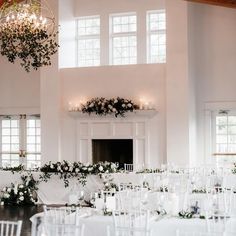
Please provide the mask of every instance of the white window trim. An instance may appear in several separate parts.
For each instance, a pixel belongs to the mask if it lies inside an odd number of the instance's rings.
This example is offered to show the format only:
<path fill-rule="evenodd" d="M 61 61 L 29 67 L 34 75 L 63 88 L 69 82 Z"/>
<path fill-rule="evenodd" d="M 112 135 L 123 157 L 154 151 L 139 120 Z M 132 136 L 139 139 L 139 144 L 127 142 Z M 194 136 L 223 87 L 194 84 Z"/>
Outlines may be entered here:
<path fill-rule="evenodd" d="M 114 65 L 113 58 L 113 38 L 117 37 L 121 37 L 136 36 L 136 40 L 137 38 L 138 22 L 137 13 L 135 12 L 127 12 L 123 13 L 114 13 L 109 15 L 109 65 L 116 66 L 120 66 L 118 65 Z M 115 16 L 121 16 L 119 17 L 126 16 L 136 16 L 136 31 L 134 32 L 129 32 L 113 33 L 113 17 L 117 17 Z M 128 65 L 134 65 L 132 64 L 125 64 Z M 137 45 L 136 47 L 136 51 L 137 51 Z M 138 58 L 135 59 L 138 61 Z M 136 55 L 138 55 L 137 52 L 136 53 Z M 137 64 L 136 62 L 135 64 Z"/>
<path fill-rule="evenodd" d="M 146 48 L 147 48 L 146 52 L 147 50 L 147 59 L 146 63 L 149 64 L 164 64 L 166 63 L 166 59 L 165 58 L 165 62 L 159 62 L 155 63 L 151 62 L 151 57 L 150 53 L 151 47 L 150 49 L 151 42 L 150 44 L 151 35 L 156 34 L 165 34 L 166 36 L 166 29 L 164 30 L 150 30 L 150 24 L 149 15 L 153 13 L 166 13 L 166 10 L 164 9 L 161 9 L 157 10 L 153 10 L 147 11 L 146 16 L 146 23 L 147 21 L 146 25 L 147 29 L 146 31 L 147 43 Z"/>
<path fill-rule="evenodd" d="M 0 118 L 0 167 L 2 167 L 2 154 L 8 154 L 9 152 L 2 152 L 2 120 L 5 119 L 3 118 L 8 116 L 12 119 L 17 119 L 19 122 L 19 152 L 10 152 L 12 154 L 19 154 L 19 164 L 22 164 L 27 167 L 27 155 L 30 154 L 41 155 L 41 152 L 27 152 L 27 120 L 34 116 L 34 118 L 39 115 L 28 115 L 22 114 L 24 115 L 1 115 Z M 20 150 L 22 150 L 26 151 L 26 157 L 20 157 Z M 42 163 L 42 159 L 41 158 L 40 163 Z M 41 117 L 37 118 L 40 119 L 40 118 Z"/>
<path fill-rule="evenodd" d="M 85 16 L 77 17 L 76 20 L 76 38 L 75 36 L 76 42 L 76 60 L 76 67 L 82 68 L 87 66 L 80 66 L 79 63 L 79 55 L 78 51 L 79 45 L 79 40 L 94 39 L 99 39 L 100 41 L 100 59 L 99 57 L 100 62 L 98 66 L 101 66 L 101 19 L 100 15 L 93 15 L 91 16 Z M 79 36 L 78 27 L 78 21 L 81 20 L 92 19 L 96 19 L 99 18 L 100 22 L 99 34 L 95 34 Z M 96 66 L 88 66 L 90 67 L 98 67 Z"/>
<path fill-rule="evenodd" d="M 215 149 L 214 145 L 215 141 L 214 142 L 215 132 L 215 125 L 214 118 L 220 109 L 221 110 L 229 110 L 236 113 L 236 102 L 232 101 L 233 102 L 209 102 L 205 103 L 204 108 L 204 156 L 205 164 L 214 165 L 216 164 L 216 160 L 214 158 L 213 154 L 214 154 L 216 149 Z"/>

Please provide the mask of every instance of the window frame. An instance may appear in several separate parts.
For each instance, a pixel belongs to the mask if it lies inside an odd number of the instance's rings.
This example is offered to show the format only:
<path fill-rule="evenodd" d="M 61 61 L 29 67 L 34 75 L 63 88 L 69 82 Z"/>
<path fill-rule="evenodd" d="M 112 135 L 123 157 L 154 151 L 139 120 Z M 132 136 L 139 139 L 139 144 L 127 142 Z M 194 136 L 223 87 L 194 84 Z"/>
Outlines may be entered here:
<path fill-rule="evenodd" d="M 94 67 L 101 66 L 101 19 L 100 15 L 93 15 L 89 16 L 85 16 L 77 17 L 76 20 L 76 53 L 76 67 L 82 68 L 85 67 Z M 91 39 L 98 39 L 99 41 L 99 64 L 97 65 L 82 65 L 82 67 L 79 63 L 79 41 L 82 40 L 88 40 Z M 89 20 L 92 19 L 99 19 L 99 34 L 81 35 L 79 35 L 79 20 Z"/>
<path fill-rule="evenodd" d="M 137 47 L 138 39 L 138 21 L 137 12 L 125 12 L 123 13 L 117 13 L 109 14 L 109 65 L 114 66 L 130 65 L 134 65 L 138 64 L 138 45 Z M 122 64 L 114 64 L 114 60 L 113 53 L 114 53 L 113 46 L 113 39 L 117 37 L 128 37 L 131 36 L 135 36 L 136 38 L 136 63 Z M 136 31 L 132 32 L 124 32 L 114 33 L 113 30 L 113 18 L 119 16 L 117 17 L 128 16 L 135 16 L 136 18 Z"/>
<path fill-rule="evenodd" d="M 160 9 L 156 10 L 151 10 L 146 12 L 146 42 L 147 40 L 146 47 L 146 52 L 147 56 L 146 61 L 147 64 L 165 64 L 166 62 L 166 55 L 167 57 L 166 49 L 167 45 L 165 42 L 165 60 L 163 61 L 158 61 L 159 59 L 157 58 L 157 62 L 152 62 L 151 57 L 151 36 L 154 35 L 164 35 L 166 40 L 166 31 L 167 33 L 166 24 L 166 10 L 164 9 Z M 159 14 L 164 13 L 165 15 L 165 29 L 163 30 L 151 30 L 150 27 L 150 22 L 151 24 L 150 18 L 150 14 L 152 14 L 155 13 Z M 156 56 L 158 57 L 160 56 Z"/>
<path fill-rule="evenodd" d="M 39 119 L 40 121 L 40 116 L 38 115 L 27 115 L 23 114 L 25 115 L 1 115 L 0 118 L 0 167 L 3 167 L 3 161 L 2 154 L 14 154 L 19 155 L 19 160 L 18 158 L 19 165 L 23 165 L 26 166 L 26 170 L 31 168 L 27 168 L 27 165 L 29 160 L 27 159 L 27 155 L 30 154 L 40 155 L 39 167 L 40 165 L 41 167 L 41 160 L 42 162 L 41 156 L 41 140 L 40 143 L 40 152 L 35 153 L 27 152 L 27 120 L 30 119 L 34 118 L 35 120 Z M 16 152 L 8 151 L 10 152 L 3 152 L 2 149 L 2 129 L 3 131 L 2 122 L 3 120 L 7 120 L 5 119 L 13 119 L 18 121 L 18 127 L 19 135 L 18 133 L 19 141 L 19 150 Z M 10 166 L 16 166 L 11 164 L 12 161 L 10 157 Z M 40 133 L 40 141 L 41 139 L 41 131 Z M 41 124 L 40 126 L 40 132 L 41 130 Z M 10 137 L 13 135 L 9 135 Z"/>

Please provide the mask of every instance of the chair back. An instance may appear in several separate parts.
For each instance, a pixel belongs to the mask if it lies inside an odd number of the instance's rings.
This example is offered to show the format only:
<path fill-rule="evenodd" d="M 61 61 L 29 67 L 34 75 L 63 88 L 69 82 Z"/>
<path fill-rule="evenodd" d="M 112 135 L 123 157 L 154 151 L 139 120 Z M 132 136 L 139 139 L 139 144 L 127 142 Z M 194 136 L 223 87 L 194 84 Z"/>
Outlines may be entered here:
<path fill-rule="evenodd" d="M 133 172 L 134 171 L 134 167 L 133 164 L 124 164 L 124 170 L 127 172 Z"/>
<path fill-rule="evenodd" d="M 10 221 L 0 221 L 0 235 L 3 236 L 20 236 L 21 232 L 22 225 L 22 221 L 16 221 L 18 222 Z"/>
<path fill-rule="evenodd" d="M 114 235 L 117 236 L 134 236 L 132 235 L 139 236 L 150 236 L 150 225 L 149 227 L 150 216 L 149 211 L 113 211 L 113 223 Z"/>

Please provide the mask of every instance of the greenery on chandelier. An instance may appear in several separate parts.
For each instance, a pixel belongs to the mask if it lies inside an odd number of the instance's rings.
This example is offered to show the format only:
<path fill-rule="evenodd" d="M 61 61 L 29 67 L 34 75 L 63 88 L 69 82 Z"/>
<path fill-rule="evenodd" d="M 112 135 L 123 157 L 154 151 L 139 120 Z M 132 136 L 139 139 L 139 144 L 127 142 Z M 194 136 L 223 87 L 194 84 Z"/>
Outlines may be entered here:
<path fill-rule="evenodd" d="M 20 61 L 20 65 L 29 73 L 32 67 L 35 71 L 36 70 L 41 67 L 51 65 L 51 56 L 57 52 L 59 46 L 56 40 L 58 32 L 54 32 L 53 29 L 50 33 L 47 27 L 47 19 L 41 16 L 39 17 L 41 8 L 40 7 L 40 3 L 37 1 L 31 1 L 31 4 L 18 3 L 14 1 L 10 4 L 7 0 L 3 5 L 0 10 L 0 51 L 1 55 L 6 57 L 9 62 L 14 63 L 19 59 Z M 54 19 L 50 19 L 53 21 L 54 25 Z"/>
<path fill-rule="evenodd" d="M 132 101 L 128 99 L 118 97 L 116 98 L 106 99 L 102 97 L 96 97 L 98 98 L 93 98 L 82 105 L 82 109 L 81 109 L 83 113 L 94 114 L 102 116 L 107 116 L 105 115 L 114 114 L 116 118 L 117 117 L 119 116 L 124 117 L 126 112 L 132 112 L 135 110 L 139 109 L 139 106 L 137 105 Z"/>

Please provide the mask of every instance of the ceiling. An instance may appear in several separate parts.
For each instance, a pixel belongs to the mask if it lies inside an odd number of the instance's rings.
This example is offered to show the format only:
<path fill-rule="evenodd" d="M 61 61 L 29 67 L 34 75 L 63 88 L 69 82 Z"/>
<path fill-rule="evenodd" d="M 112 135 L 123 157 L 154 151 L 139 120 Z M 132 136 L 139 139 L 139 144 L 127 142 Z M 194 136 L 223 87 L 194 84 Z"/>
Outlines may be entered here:
<path fill-rule="evenodd" d="M 208 4 L 222 6 L 232 8 L 236 8 L 236 0 L 184 0 L 190 2 L 194 2 Z"/>
<path fill-rule="evenodd" d="M 221 6 L 233 8 L 236 8 L 236 0 L 184 0 L 190 2 L 194 2 L 208 4 Z M 1 6 L 1 5 L 7 0 L 0 0 L 0 8 Z M 15 0 L 18 2 L 24 1 L 22 0 Z M 14 0 L 9 0 L 12 1 Z"/>

